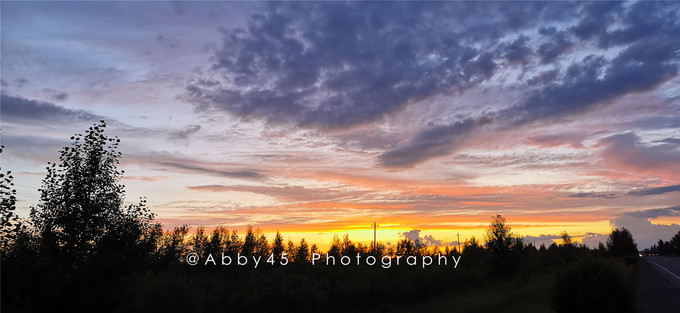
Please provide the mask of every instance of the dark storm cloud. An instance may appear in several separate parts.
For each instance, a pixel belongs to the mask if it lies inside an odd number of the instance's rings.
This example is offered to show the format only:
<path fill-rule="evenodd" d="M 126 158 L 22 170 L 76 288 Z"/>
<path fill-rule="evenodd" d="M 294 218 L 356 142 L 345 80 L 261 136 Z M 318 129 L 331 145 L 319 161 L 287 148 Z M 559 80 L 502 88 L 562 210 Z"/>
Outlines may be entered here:
<path fill-rule="evenodd" d="M 521 36 L 504 48 L 503 55 L 510 63 L 520 63 L 525 64 L 529 62 L 530 58 L 534 51 L 527 45 L 527 43 L 531 37 L 525 36 Z"/>
<path fill-rule="evenodd" d="M 557 119 L 585 112 L 631 93 L 648 91 L 677 76 L 680 45 L 680 39 L 663 32 L 655 36 L 646 38 L 631 44 L 611 60 L 599 55 L 590 55 L 562 70 L 550 70 L 530 79 L 529 84 L 542 84 L 518 104 L 502 111 L 489 114 L 495 121 L 510 125 L 521 125 L 536 121 Z M 426 129 L 420 133 L 406 146 L 393 149 L 380 156 L 380 164 L 387 167 L 406 167 L 420 163 L 432 157 L 444 155 L 454 152 L 460 146 L 456 144 L 457 136 L 442 136 L 440 132 L 436 132 Z M 551 37 L 550 46 L 541 45 L 537 52 L 543 57 L 542 62 L 552 61 L 571 45 L 564 39 L 568 34 L 557 31 L 554 27 L 539 29 L 542 35 Z M 610 12 L 617 9 L 605 6 L 595 6 L 588 9 Z M 677 27 L 678 22 L 669 27 L 669 20 L 656 21 L 668 28 Z M 673 154 L 659 147 L 651 150 L 664 150 L 662 155 Z M 385 161 L 398 156 L 398 162 Z M 586 36 L 586 29 L 581 29 L 580 35 Z M 551 49 L 559 50 L 551 53 Z"/>
<path fill-rule="evenodd" d="M 654 188 L 650 188 L 634 191 L 627 193 L 630 195 L 638 196 L 657 195 L 666 193 L 671 192 L 680 191 L 680 185 L 670 185 L 672 186 L 667 186 Z"/>
<path fill-rule="evenodd" d="M 566 32 L 562 31 L 556 32 L 556 28 L 552 27 L 546 30 L 543 30 L 542 34 L 550 35 L 550 39 L 548 42 L 541 44 L 538 48 L 538 53 L 541 57 L 541 63 L 549 63 L 554 61 L 568 49 L 575 44 L 566 38 L 568 38 Z"/>
<path fill-rule="evenodd" d="M 641 210 L 638 211 L 625 213 L 624 216 L 639 218 L 656 218 L 664 216 L 680 216 L 680 206 L 673 207 L 653 209 Z"/>
<path fill-rule="evenodd" d="M 27 99 L 17 96 L 13 96 L 2 94 L 0 97 L 0 108 L 3 120 L 9 121 L 16 120 L 33 120 L 49 122 L 89 121 L 96 121 L 104 119 L 104 117 L 82 110 L 75 110 L 69 109 L 50 103 Z"/>
<path fill-rule="evenodd" d="M 264 11 L 251 17 L 247 29 L 222 29 L 224 41 L 214 58 L 211 77 L 201 77 L 191 81 L 184 96 L 194 104 L 197 110 L 207 112 L 226 112 L 237 117 L 305 128 L 346 130 L 351 127 L 378 121 L 410 105 L 438 94 L 462 92 L 492 78 L 500 71 L 516 68 L 527 74 L 525 96 L 505 109 L 490 108 L 480 120 L 492 120 L 500 127 L 517 127 L 538 121 L 547 122 L 586 112 L 629 94 L 649 91 L 677 76 L 680 45 L 677 3 L 634 3 L 628 8 L 617 2 L 595 3 L 543 3 L 533 2 L 511 3 L 411 3 L 332 2 L 328 3 L 270 3 Z M 434 157 L 451 154 L 461 147 L 462 140 L 473 135 L 477 122 L 466 118 L 448 125 L 426 127 L 404 146 L 392 148 L 378 157 L 379 164 L 386 167 L 410 167 Z M 622 51 L 613 57 L 601 49 L 620 46 Z M 546 71 L 545 63 L 555 67 Z M 583 55 L 573 51 L 589 51 Z"/>
<path fill-rule="evenodd" d="M 497 40 L 533 23 L 526 15 L 539 16 L 547 14 L 543 3 L 488 3 L 484 4 L 462 3 L 371 3 L 361 2 L 339 3 L 317 3 L 271 4 L 265 12 L 252 17 L 248 29 L 224 30 L 224 44 L 215 57 L 214 71 L 223 78 L 219 86 L 206 86 L 195 81 L 188 86 L 186 96 L 201 110 L 222 110 L 239 117 L 261 119 L 271 123 L 291 124 L 306 128 L 341 129 L 375 121 L 412 103 L 444 91 L 462 91 L 492 77 L 499 67 L 497 58 L 504 58 L 513 64 L 527 63 L 533 50 L 527 46 L 528 37 L 513 35 L 515 39 L 507 44 L 498 44 Z"/>
<path fill-rule="evenodd" d="M 615 21 L 613 13 L 620 12 L 623 2 L 609 1 L 602 1 L 586 4 L 581 10 L 580 14 L 582 17 L 577 25 L 570 27 L 570 29 L 579 39 L 589 39 L 595 35 L 604 36 L 607 32 L 607 28 L 609 24 Z"/>
<path fill-rule="evenodd" d="M 648 91 L 676 76 L 678 72 L 678 65 L 680 41 L 677 36 L 673 38 L 666 38 L 662 35 L 658 38 L 647 38 L 630 45 L 610 61 L 601 56 L 593 55 L 588 56 L 568 67 L 563 74 L 550 83 L 534 92 L 518 106 L 509 109 L 500 113 L 504 118 L 508 118 L 519 124 L 546 118 L 557 118 L 567 115 L 584 112 L 598 105 L 621 97 L 630 93 Z"/>
<path fill-rule="evenodd" d="M 640 1 L 633 4 L 624 14 L 621 22 L 626 26 L 600 35 L 599 40 L 600 46 L 607 47 L 634 42 L 641 39 L 650 38 L 658 39 L 665 38 L 668 40 L 677 41 L 677 34 L 680 30 L 679 16 L 680 6 L 677 2 L 654 2 Z"/>

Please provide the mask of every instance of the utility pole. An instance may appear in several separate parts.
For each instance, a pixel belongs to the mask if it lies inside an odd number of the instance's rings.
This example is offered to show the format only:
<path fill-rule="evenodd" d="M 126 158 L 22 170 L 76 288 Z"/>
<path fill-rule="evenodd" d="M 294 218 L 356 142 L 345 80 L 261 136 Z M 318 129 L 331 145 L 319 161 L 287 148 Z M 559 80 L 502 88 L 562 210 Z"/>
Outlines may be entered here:
<path fill-rule="evenodd" d="M 374 231 L 374 241 L 373 250 L 374 252 L 377 251 L 376 232 L 377 234 L 377 223 L 375 222 L 373 223 Z"/>
<path fill-rule="evenodd" d="M 460 238 L 459 233 L 457 233 L 457 237 L 458 251 L 459 254 L 463 254 L 462 253 L 460 249 Z"/>

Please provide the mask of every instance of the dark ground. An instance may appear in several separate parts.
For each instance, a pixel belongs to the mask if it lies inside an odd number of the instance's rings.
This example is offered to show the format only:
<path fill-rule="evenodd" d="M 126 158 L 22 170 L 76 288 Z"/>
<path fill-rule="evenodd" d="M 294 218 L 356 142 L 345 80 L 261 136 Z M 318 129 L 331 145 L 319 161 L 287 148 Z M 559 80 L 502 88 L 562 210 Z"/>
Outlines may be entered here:
<path fill-rule="evenodd" d="M 680 312 L 680 287 L 680 279 L 676 278 L 680 275 L 680 258 L 654 256 L 656 257 L 644 257 L 639 260 L 637 276 L 638 285 L 637 296 L 637 311 L 640 313 L 675 313 Z M 660 267 L 667 269 L 670 273 Z"/>

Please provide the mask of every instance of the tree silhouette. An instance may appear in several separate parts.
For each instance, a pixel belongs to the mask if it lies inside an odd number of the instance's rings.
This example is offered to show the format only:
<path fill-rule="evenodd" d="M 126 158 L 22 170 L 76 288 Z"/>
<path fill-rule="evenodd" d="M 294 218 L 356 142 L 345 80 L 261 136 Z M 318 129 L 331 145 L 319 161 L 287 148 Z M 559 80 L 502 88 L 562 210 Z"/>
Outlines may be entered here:
<path fill-rule="evenodd" d="M 98 250 L 115 251 L 119 253 L 134 249 L 141 241 L 149 239 L 148 234 L 153 226 L 152 221 L 155 215 L 147 209 L 144 198 L 139 204 L 123 207 L 124 187 L 120 182 L 123 172 L 117 168 L 121 154 L 117 150 L 120 140 L 116 137 L 108 137 L 104 132 L 106 125 L 102 120 L 100 123 L 88 129 L 84 135 L 78 134 L 72 137 L 73 144 L 61 150 L 59 163 L 48 163 L 47 174 L 42 183 L 39 204 L 31 209 L 31 217 L 34 226 L 39 233 L 42 245 L 49 251 L 69 257 L 75 262 L 82 261 L 96 254 Z"/>
<path fill-rule="evenodd" d="M 522 251 L 524 244 L 522 238 L 511 233 L 511 228 L 506 223 L 506 219 L 500 215 L 495 215 L 492 219 L 486 231 L 486 246 L 490 253 L 491 260 L 494 266 L 494 270 L 499 276 L 506 277 L 514 272 L 520 263 L 520 259 L 523 255 Z"/>
<path fill-rule="evenodd" d="M 255 254 L 265 259 L 270 256 L 270 250 L 271 250 L 267 240 L 266 236 L 258 230 L 256 233 L 256 241 Z"/>
<path fill-rule="evenodd" d="M 572 246 L 573 244 L 573 240 L 569 234 L 565 231 L 563 231 L 560 235 L 562 241 L 561 244 L 563 246 Z"/>
<path fill-rule="evenodd" d="M 206 255 L 205 253 L 208 246 L 208 238 L 205 232 L 205 226 L 199 226 L 194 233 L 190 240 L 190 245 L 193 251 L 194 252 L 201 256 Z"/>
<path fill-rule="evenodd" d="M 634 240 L 629 230 L 624 227 L 615 229 L 611 232 L 606 243 L 607 249 L 610 255 L 616 257 L 632 256 L 636 256 L 638 252 L 637 245 Z"/>
<path fill-rule="evenodd" d="M 308 261 L 310 253 L 308 245 L 305 239 L 303 238 L 302 238 L 299 245 L 296 250 L 295 260 L 299 263 L 304 263 Z"/>
<path fill-rule="evenodd" d="M 168 231 L 164 234 L 161 246 L 159 249 L 160 258 L 161 263 L 166 264 L 172 262 L 177 262 L 180 258 L 184 256 L 188 249 L 187 245 L 185 243 L 185 238 L 189 231 L 188 225 L 184 225 L 180 227 L 175 227 L 172 231 Z"/>
<path fill-rule="evenodd" d="M 244 255 L 248 257 L 254 254 L 256 249 L 257 239 L 252 227 L 253 226 L 248 226 L 247 230 L 241 249 L 241 255 Z"/>
<path fill-rule="evenodd" d="M 669 248 L 674 255 L 680 256 L 680 230 L 678 233 L 673 236 L 669 242 Z"/>
<path fill-rule="evenodd" d="M 15 240 L 22 227 L 17 215 L 14 213 L 16 209 L 16 189 L 14 189 L 13 177 L 10 170 L 4 173 L 0 172 L 0 249 L 4 255 L 10 247 L 11 243 Z M 0 156 L 5 147 L 0 145 L 0 146 Z"/>
<path fill-rule="evenodd" d="M 274 256 L 275 264 L 279 264 L 279 263 L 281 259 L 281 255 L 284 251 L 285 249 L 282 235 L 277 230 L 277 233 L 273 242 L 272 247 L 272 252 Z"/>
<path fill-rule="evenodd" d="M 339 238 L 337 234 L 336 233 L 332 239 L 331 244 L 329 248 L 328 253 L 330 256 L 335 256 L 335 257 L 339 256 L 342 250 L 342 245 Z"/>
<path fill-rule="evenodd" d="M 354 256 L 357 252 L 356 246 L 354 244 L 349 238 L 349 234 L 345 234 L 342 241 L 341 248 L 341 254 L 344 255 Z"/>
<path fill-rule="evenodd" d="M 221 253 L 225 252 L 225 246 L 229 240 L 229 234 L 228 230 L 224 227 L 218 225 L 213 231 L 207 244 L 205 253 L 204 253 L 203 257 L 206 258 L 208 254 L 213 254 L 214 257 Z"/>
<path fill-rule="evenodd" d="M 238 235 L 237 230 L 233 229 L 225 248 L 225 253 L 232 256 L 236 256 L 241 251 L 243 243 L 241 239 Z"/>
<path fill-rule="evenodd" d="M 492 220 L 486 231 L 486 246 L 491 252 L 500 254 L 509 252 L 515 241 L 510 226 L 506 225 L 506 219 L 500 215 L 495 215 L 497 216 L 492 216 Z"/>
<path fill-rule="evenodd" d="M 288 258 L 290 262 L 295 262 L 298 260 L 296 259 L 297 253 L 297 249 L 293 241 L 289 239 L 286 246 L 285 253 L 287 253 L 287 258 Z"/>

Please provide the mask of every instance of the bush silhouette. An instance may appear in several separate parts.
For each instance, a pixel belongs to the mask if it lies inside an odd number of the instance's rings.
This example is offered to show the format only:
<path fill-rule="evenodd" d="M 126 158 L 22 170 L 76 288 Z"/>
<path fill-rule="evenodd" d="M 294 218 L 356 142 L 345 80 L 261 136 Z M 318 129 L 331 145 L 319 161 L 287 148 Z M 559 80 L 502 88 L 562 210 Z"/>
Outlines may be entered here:
<path fill-rule="evenodd" d="M 594 312 L 615 312 L 619 313 L 632 312 L 633 304 L 633 291 L 621 266 L 604 260 L 592 259 L 586 259 L 568 268 L 557 281 L 554 287 L 551 303 L 553 308 L 557 313 L 568 312 L 579 312 L 583 313 Z"/>

